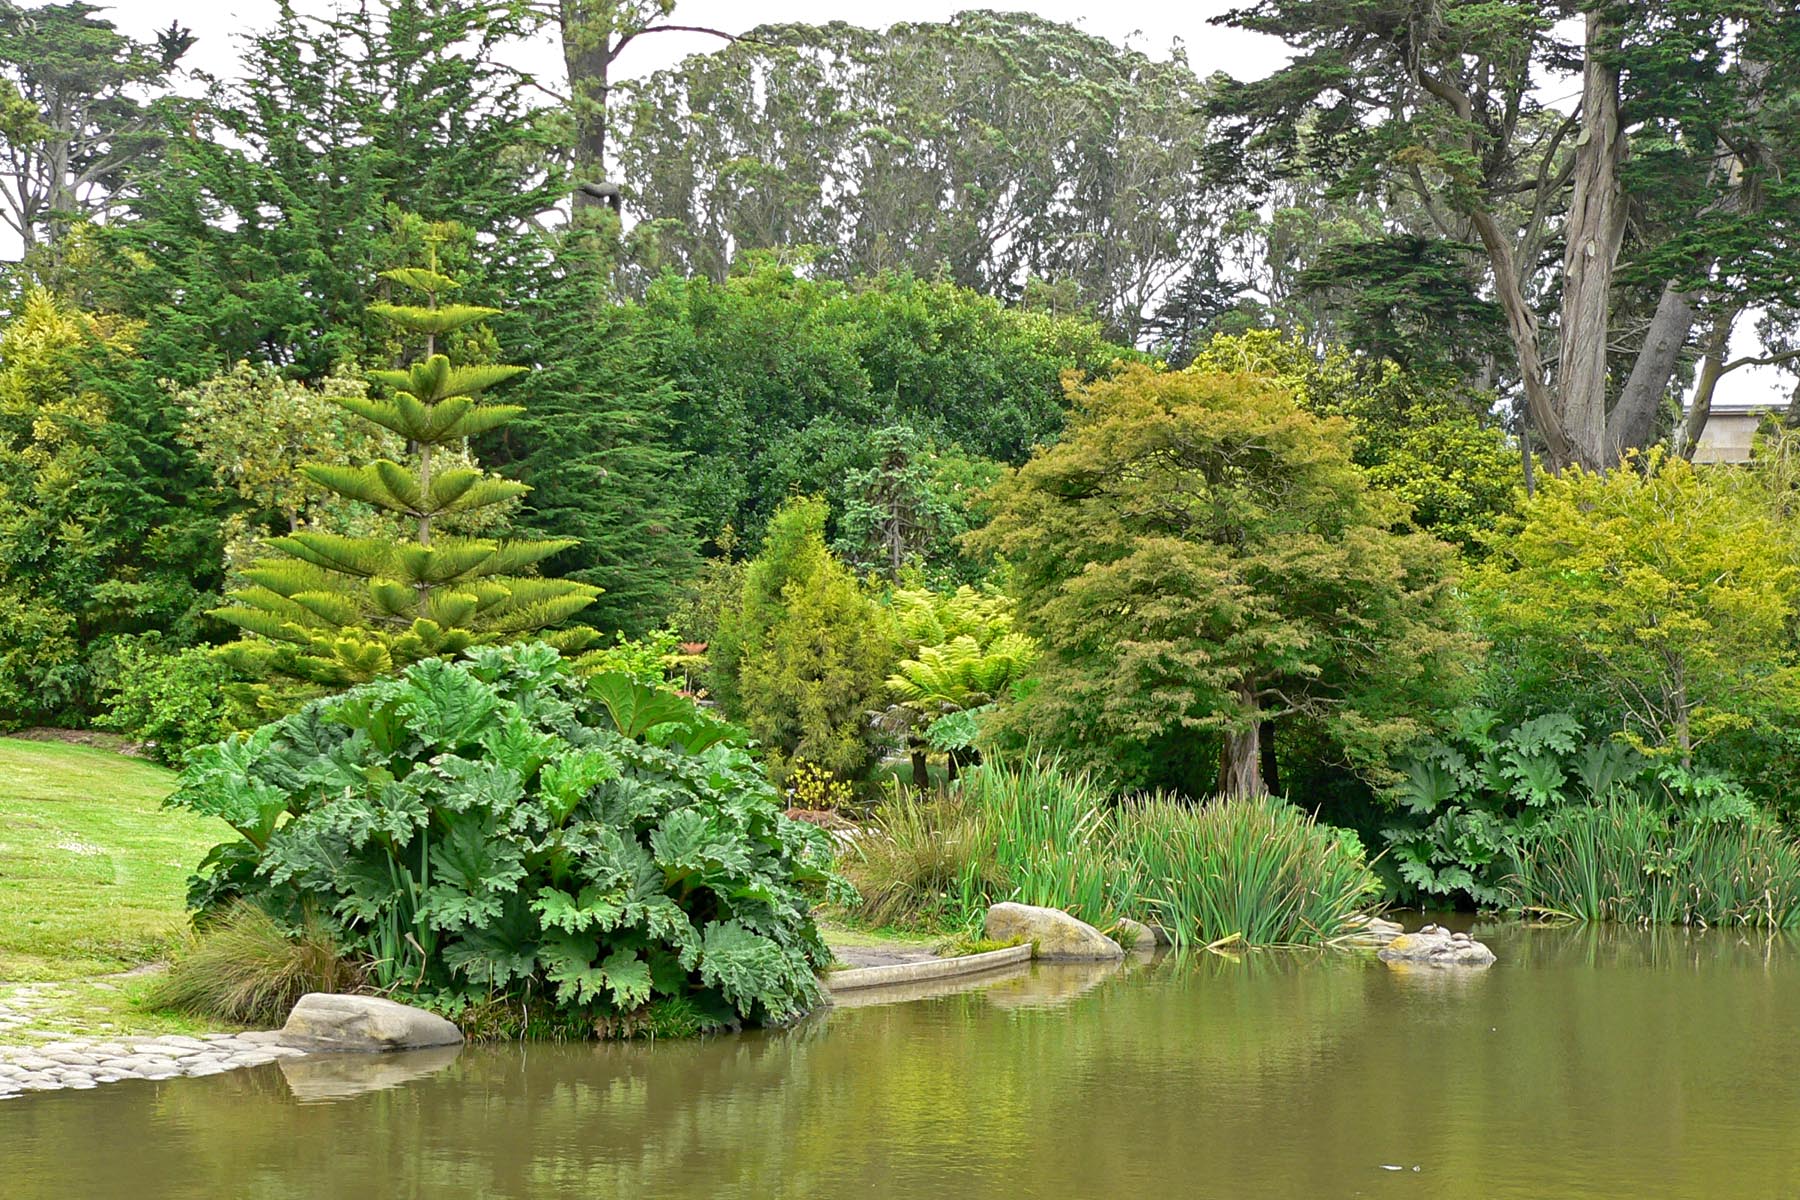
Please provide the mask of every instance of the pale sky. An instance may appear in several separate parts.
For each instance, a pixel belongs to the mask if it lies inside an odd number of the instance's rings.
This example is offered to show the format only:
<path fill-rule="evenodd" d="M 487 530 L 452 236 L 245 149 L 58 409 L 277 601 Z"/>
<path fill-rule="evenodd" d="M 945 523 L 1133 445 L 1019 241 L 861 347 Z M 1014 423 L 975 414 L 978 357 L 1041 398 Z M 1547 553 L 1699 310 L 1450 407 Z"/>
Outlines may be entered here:
<path fill-rule="evenodd" d="M 1264 76 L 1287 60 L 1287 50 L 1277 39 L 1211 25 L 1208 19 L 1240 5 L 1230 0 L 1140 0 L 1136 4 L 1104 3 L 1099 0 L 1033 0 L 1027 4 L 974 0 L 866 0 L 849 7 L 840 0 L 679 0 L 672 21 L 738 33 L 763 23 L 849 21 L 878 28 L 898 21 L 941 20 L 967 8 L 1026 11 L 1070 24 L 1160 58 L 1178 41 L 1201 77 L 1221 70 L 1242 79 Z M 219 75 L 236 74 L 240 34 L 270 25 L 278 9 L 274 0 L 124 0 L 106 7 L 121 30 L 142 40 L 177 20 L 200 39 L 184 61 L 192 67 Z M 641 76 L 718 45 L 718 39 L 700 34 L 671 33 L 642 38 L 627 48 L 618 65 L 621 77 Z M 1715 403 L 1787 403 L 1793 381 L 1773 367 L 1743 369 L 1724 377 Z M 521 48 L 512 64 L 538 75 L 553 86 L 561 85 L 562 65 L 554 31 L 547 30 L 536 44 Z M 1734 332 L 1731 356 L 1752 355 L 1761 351 L 1748 313 Z M 329 12 L 334 0 L 295 0 L 299 11 Z"/>

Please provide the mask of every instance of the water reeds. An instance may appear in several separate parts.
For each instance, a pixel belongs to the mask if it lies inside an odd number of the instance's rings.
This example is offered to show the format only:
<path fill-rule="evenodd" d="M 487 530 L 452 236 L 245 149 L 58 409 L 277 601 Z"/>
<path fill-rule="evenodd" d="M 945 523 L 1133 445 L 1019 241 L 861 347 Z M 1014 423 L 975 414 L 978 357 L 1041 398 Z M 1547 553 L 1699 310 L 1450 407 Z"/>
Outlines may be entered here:
<path fill-rule="evenodd" d="M 1127 802 L 1119 812 L 1131 868 L 1148 911 L 1181 944 L 1205 945 L 1231 939 L 1254 945 L 1318 945 L 1344 933 L 1351 918 L 1378 893 L 1379 883 L 1365 862 L 1360 844 L 1353 833 L 1318 824 L 1313 817 L 1285 800 L 1269 796 L 1191 804 L 1163 795 Z"/>
<path fill-rule="evenodd" d="M 1681 818 L 1665 806 L 1622 794 L 1592 807 L 1572 807 L 1556 812 L 1516 848 L 1512 889 L 1521 907 L 1592 922 L 1758 926 L 1781 929 L 1800 928 L 1800 844 L 1767 819 L 1710 822 Z"/>
<path fill-rule="evenodd" d="M 1229 939 L 1249 944 L 1317 944 L 1343 933 L 1350 916 L 1367 903 L 1377 886 L 1353 834 L 1323 826 L 1287 802 L 1272 798 L 1197 803 L 1166 795 L 1116 800 L 1087 773 L 1069 770 L 1053 759 L 1032 759 L 1015 765 L 991 763 L 967 774 L 958 792 L 927 798 L 895 792 L 845 868 L 866 899 L 862 917 L 872 923 L 974 928 L 990 903 L 1007 900 L 1062 909 L 1104 929 L 1123 916 L 1160 923 L 1183 945 L 1205 945 Z"/>

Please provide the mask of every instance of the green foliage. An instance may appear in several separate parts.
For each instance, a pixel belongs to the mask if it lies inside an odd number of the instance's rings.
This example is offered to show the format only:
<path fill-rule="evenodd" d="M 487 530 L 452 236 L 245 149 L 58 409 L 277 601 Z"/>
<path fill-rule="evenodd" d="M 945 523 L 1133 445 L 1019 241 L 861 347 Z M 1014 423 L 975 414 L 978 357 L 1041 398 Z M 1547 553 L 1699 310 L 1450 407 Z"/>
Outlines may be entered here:
<path fill-rule="evenodd" d="M 896 581 L 910 567 L 962 582 L 977 576 L 980 569 L 960 552 L 957 539 L 981 522 L 980 493 L 1000 475 L 999 464 L 951 452 L 942 454 L 910 426 L 898 425 L 875 429 L 868 437 L 874 464 L 866 469 L 847 471 L 841 481 L 834 549 L 858 570 L 880 570 Z"/>
<path fill-rule="evenodd" d="M 1264 373 L 1291 390 L 1300 407 L 1321 417 L 1338 416 L 1348 421 L 1353 437 L 1352 460 L 1365 469 L 1371 486 L 1393 493 L 1409 505 L 1414 523 L 1470 553 L 1482 553 L 1482 535 L 1511 521 L 1522 500 L 1522 455 L 1488 414 L 1493 397 L 1442 377 L 1417 373 L 1379 361 L 1359 363 L 1339 348 L 1320 354 L 1304 344 L 1273 331 L 1255 331 L 1240 335 L 1216 337 L 1193 360 L 1199 369 Z"/>
<path fill-rule="evenodd" d="M 1407 234 L 1338 243 L 1326 247 L 1296 281 L 1303 292 L 1326 292 L 1338 301 L 1338 331 L 1345 343 L 1375 363 L 1392 362 L 1408 372 L 1430 377 L 1472 372 L 1506 349 L 1504 317 L 1498 305 L 1476 293 L 1476 276 L 1469 263 L 1480 247 Z"/>
<path fill-rule="evenodd" d="M 1264 796 L 1192 805 L 1160 796 L 1127 803 L 1120 812 L 1121 850 L 1132 868 L 1142 909 L 1169 931 L 1178 946 L 1208 945 L 1228 939 L 1254 945 L 1317 945 L 1348 932 L 1351 917 L 1367 906 L 1380 889 L 1354 833 L 1318 824 L 1313 817 L 1278 797 Z"/>
<path fill-rule="evenodd" d="M 172 1009 L 197 1017 L 263 1028 L 278 1027 L 301 996 L 310 992 L 354 992 L 362 981 L 358 967 L 344 957 L 331 924 L 310 910 L 303 911 L 296 927 L 290 930 L 251 903 L 235 902 L 204 924 L 175 954 L 168 972 L 154 981 L 143 998 L 150 1007 Z"/>
<path fill-rule="evenodd" d="M 1635 788 L 1648 783 L 1649 763 L 1616 741 L 1591 737 L 1574 717 L 1558 713 L 1542 714 L 1508 727 L 1491 711 L 1473 708 L 1460 714 L 1454 737 L 1425 746 L 1403 763 L 1403 777 L 1388 794 L 1398 811 L 1381 832 L 1389 847 L 1387 861 L 1398 876 L 1400 898 L 1428 903 L 1465 898 L 1482 907 L 1501 907 L 1510 901 L 1508 878 L 1520 839 L 1562 806 L 1600 801 L 1617 788 Z"/>
<path fill-rule="evenodd" d="M 667 681 L 672 659 L 678 655 L 678 634 L 672 629 L 652 630 L 642 638 L 617 637 L 613 645 L 587 651 L 576 660 L 576 668 L 583 675 L 595 675 L 605 673 L 623 674 L 639 683 L 654 687 L 664 686 Z"/>
<path fill-rule="evenodd" d="M 601 594 L 580 619 L 598 628 L 643 634 L 671 616 L 682 584 L 698 566 L 694 520 L 682 501 L 682 484 L 689 468 L 671 420 L 679 395 L 674 381 L 656 372 L 644 331 L 630 310 L 613 303 L 610 264 L 592 236 L 568 235 L 536 282 L 533 296 L 510 325 L 519 329 L 522 353 L 541 365 L 511 389 L 528 411 L 484 446 L 509 475 L 532 485 L 520 526 L 532 535 L 573 541 L 545 562 L 549 572 L 601 588 Z"/>
<path fill-rule="evenodd" d="M 871 714 L 880 707 L 883 676 L 891 660 L 891 638 L 879 607 L 863 592 L 853 574 L 832 556 L 825 543 L 826 504 L 816 498 L 795 498 L 776 511 L 761 553 L 748 565 L 738 606 L 725 616 L 710 654 L 715 691 L 729 716 L 744 723 L 767 753 L 772 777 L 780 784 L 798 759 L 809 761 L 857 784 L 866 778 L 877 757 Z"/>
<path fill-rule="evenodd" d="M 1180 53 L 1153 56 L 1033 14 L 967 10 L 941 22 L 901 22 L 880 31 L 845 22 L 769 25 L 641 81 L 622 108 L 618 159 L 646 255 L 696 276 L 724 277 L 733 255 L 746 249 L 815 254 L 817 273 L 836 279 L 866 278 L 896 267 L 1015 301 L 1055 289 L 1098 311 L 1124 342 L 1134 341 L 1143 311 L 1213 232 L 1226 202 L 1204 111 L 1208 88 Z"/>
<path fill-rule="evenodd" d="M 1800 843 L 1764 817 L 1739 813 L 1721 816 L 1704 811 L 1681 811 L 1626 793 L 1594 806 L 1575 806 L 1555 812 L 1521 842 L 1514 886 L 1518 903 L 1527 908 L 1586 921 L 1623 921 L 1644 924 L 1686 924 L 1793 929 L 1800 926 Z"/>
<path fill-rule="evenodd" d="M 1654 758 L 1706 764 L 1723 737 L 1790 726 L 1800 708 L 1800 688 L 1790 634 L 1800 587 L 1792 539 L 1746 481 L 1653 454 L 1635 466 L 1601 475 L 1575 471 L 1542 482 L 1517 531 L 1494 539 L 1490 560 L 1471 578 L 1472 601 L 1495 648 L 1496 670 L 1514 703 L 1557 703 L 1622 736 L 1638 751 Z"/>
<path fill-rule="evenodd" d="M 454 655 L 472 646 L 542 635 L 567 650 L 591 643 L 593 632 L 582 628 L 542 634 L 585 608 L 597 593 L 590 585 L 526 575 L 532 565 L 572 544 L 566 541 L 507 541 L 469 537 L 433 537 L 434 524 L 504 503 L 529 489 L 433 455 L 506 424 L 522 410 L 484 402 L 483 393 L 522 372 L 525 368 L 484 363 L 458 364 L 437 350 L 438 338 L 482 321 L 495 311 L 477 306 L 439 306 L 439 295 L 459 286 L 440 272 L 433 239 L 427 266 L 386 272 L 395 285 L 425 288 L 425 305 L 386 305 L 381 308 L 397 325 L 423 337 L 423 354 L 402 369 L 375 371 L 370 377 L 387 395 L 333 394 L 336 405 L 403 439 L 417 457 L 406 465 L 384 458 L 363 466 L 304 465 L 301 474 L 328 491 L 416 524 L 416 538 L 360 537 L 305 528 L 268 542 L 279 556 L 256 563 L 242 571 L 247 582 L 216 615 L 251 634 L 224 651 L 234 666 L 256 679 L 274 675 L 329 688 L 365 681 L 425 658 Z"/>
<path fill-rule="evenodd" d="M 157 383 L 134 349 L 135 327 L 115 319 L 89 317 L 42 292 L 32 294 L 0 335 L 0 727 L 83 719 L 97 707 L 96 691 L 110 641 L 120 636 L 161 629 L 178 643 L 194 639 L 202 593 L 215 582 L 216 535 L 193 464 L 175 444 Z"/>
<path fill-rule="evenodd" d="M 457 221 L 471 232 L 467 243 L 446 247 L 445 271 L 467 281 L 458 302 L 481 305 L 519 282 L 506 276 L 536 260 L 528 222 L 560 200 L 565 189 L 554 159 L 554 133 L 529 99 L 530 80 L 497 59 L 505 44 L 524 30 L 525 14 L 474 0 L 399 0 L 350 8 L 319 21 L 288 6 L 243 44 L 243 74 L 216 81 L 186 118 L 163 129 L 162 151 L 135 176 L 123 220 L 108 223 L 103 243 L 112 251 L 102 283 L 168 347 L 169 375 L 187 384 L 243 359 L 283 364 L 295 376 L 318 381 L 342 363 L 380 361 L 391 352 L 389 323 L 366 310 L 394 297 L 380 270 L 415 265 L 423 246 L 395 215 L 408 212 L 427 222 Z"/>
<path fill-rule="evenodd" d="M 823 833 L 786 819 L 756 764 L 692 704 L 615 675 L 596 678 L 597 702 L 551 647 L 528 645 L 475 650 L 464 663 L 424 660 L 394 679 L 369 684 L 196 754 L 171 804 L 223 818 L 242 836 L 213 850 L 195 880 L 190 900 L 205 912 L 242 895 L 278 913 L 312 902 L 330 914 L 347 948 L 370 958 L 375 979 L 455 1009 L 488 999 L 552 995 L 562 1010 L 600 1024 L 641 1013 L 662 998 L 689 998 L 712 1027 L 743 1020 L 786 1021 L 817 1001 L 813 971 L 830 959 L 809 912 L 835 882 Z"/>
<path fill-rule="evenodd" d="M 1373 488 L 1345 452 L 1345 422 L 1306 414 L 1266 376 L 1130 368 L 1081 392 L 1068 435 L 997 486 L 995 519 L 972 540 L 1010 563 L 1021 628 L 1042 644 L 1037 687 L 1011 709 L 1006 723 L 1131 786 L 1163 784 L 1206 795 L 1219 779 L 1192 757 L 1224 742 L 1219 761 L 1236 769 L 1255 764 L 1258 727 L 1278 716 L 1315 723 L 1354 766 L 1378 773 L 1389 753 L 1430 727 L 1431 713 L 1451 695 L 1468 651 L 1449 586 L 1452 553 L 1442 542 L 1406 529 L 1405 506 Z"/>
<path fill-rule="evenodd" d="M 937 448 L 934 489 L 946 503 L 979 482 L 981 459 L 1021 462 L 1036 443 L 1053 437 L 1064 419 L 1062 372 L 1101 370 L 1125 350 L 1107 343 L 1096 325 L 1082 319 L 1013 309 L 954 284 L 885 273 L 862 280 L 854 287 L 803 278 L 789 268 L 754 259 L 723 282 L 665 277 L 651 287 L 642 302 L 624 306 L 609 331 L 624 344 L 641 348 L 644 369 L 673 388 L 676 401 L 665 413 L 684 464 L 673 484 L 684 510 L 706 534 L 731 526 L 754 546 L 775 509 L 792 493 L 829 494 L 851 474 L 877 471 L 877 448 L 868 431 L 901 424 Z"/>
<path fill-rule="evenodd" d="M 208 647 L 170 648 L 159 635 L 149 634 L 138 637 L 117 639 L 112 643 L 103 712 L 94 723 L 143 743 L 151 758 L 178 766 L 193 749 L 224 737 L 230 730 L 222 688 L 232 675 Z"/>

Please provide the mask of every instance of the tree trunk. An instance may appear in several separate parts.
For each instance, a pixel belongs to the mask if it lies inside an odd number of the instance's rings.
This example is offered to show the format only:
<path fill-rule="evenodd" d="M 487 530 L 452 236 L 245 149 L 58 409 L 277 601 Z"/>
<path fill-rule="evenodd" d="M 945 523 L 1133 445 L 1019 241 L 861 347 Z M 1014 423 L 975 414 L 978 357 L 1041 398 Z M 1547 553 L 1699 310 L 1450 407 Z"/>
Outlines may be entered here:
<path fill-rule="evenodd" d="M 1221 755 L 1219 794 L 1226 798 L 1243 798 L 1265 794 L 1267 789 L 1263 778 L 1260 745 L 1261 722 L 1258 718 L 1259 702 L 1254 688 L 1247 683 L 1240 683 L 1237 689 L 1241 716 L 1246 719 L 1242 728 L 1227 728 Z"/>
<path fill-rule="evenodd" d="M 1654 438 L 1656 418 L 1696 318 L 1693 294 L 1678 290 L 1671 282 L 1662 292 L 1644 341 L 1608 422 L 1607 460 L 1616 462 L 1622 453 L 1649 445 Z"/>
<path fill-rule="evenodd" d="M 1264 722 L 1259 726 L 1260 750 L 1260 767 L 1263 784 L 1268 792 L 1279 795 L 1282 791 L 1281 787 L 1276 749 L 1275 726 L 1270 722 Z"/>
<path fill-rule="evenodd" d="M 910 753 L 912 778 L 915 788 L 921 791 L 928 790 L 930 783 L 927 755 L 923 746 L 915 743 L 909 747 Z"/>
<path fill-rule="evenodd" d="M 1692 402 L 1677 432 L 1675 443 L 1676 454 L 1691 461 L 1710 416 L 1711 405 L 1718 381 L 1724 372 L 1724 358 L 1738 310 L 1734 308 L 1717 317 L 1708 336 Z"/>
<path fill-rule="evenodd" d="M 1609 321 L 1612 285 L 1623 236 L 1625 211 L 1618 171 L 1624 152 L 1619 113 L 1619 74 L 1612 62 L 1619 37 L 1599 12 L 1586 14 L 1585 60 L 1580 137 L 1576 146 L 1571 203 L 1567 218 L 1560 328 L 1559 364 L 1556 385 L 1564 430 L 1573 446 L 1576 465 L 1603 470 L 1614 464 L 1607 457 L 1607 400 Z"/>
<path fill-rule="evenodd" d="M 571 198 L 575 213 L 608 204 L 598 192 L 588 192 L 581 184 L 600 185 L 605 181 L 611 63 L 615 56 L 616 19 L 613 0 L 559 0 L 559 25 L 569 86 L 569 110 L 574 126 L 572 153 L 576 187 Z"/>

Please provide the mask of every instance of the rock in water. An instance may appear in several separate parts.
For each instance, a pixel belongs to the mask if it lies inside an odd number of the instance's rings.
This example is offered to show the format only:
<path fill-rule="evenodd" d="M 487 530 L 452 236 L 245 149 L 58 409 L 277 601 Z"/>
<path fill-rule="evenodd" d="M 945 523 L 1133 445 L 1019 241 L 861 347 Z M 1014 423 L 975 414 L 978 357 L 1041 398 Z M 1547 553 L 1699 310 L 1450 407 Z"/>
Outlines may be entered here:
<path fill-rule="evenodd" d="M 436 1014 L 378 997 L 346 994 L 308 993 L 297 1002 L 280 1034 L 280 1043 L 309 1050 L 375 1052 L 452 1045 L 464 1040 L 454 1024 Z"/>
<path fill-rule="evenodd" d="M 1043 960 L 1088 961 L 1120 959 L 1124 953 L 1119 944 L 1093 927 L 1058 909 L 1007 902 L 990 906 L 985 921 L 985 937 L 1002 941 L 1017 939 L 1032 942 L 1036 948 L 1036 957 Z"/>
<path fill-rule="evenodd" d="M 1422 931 L 1395 937 L 1379 950 L 1377 958 L 1389 962 L 1419 963 L 1428 965 L 1485 967 L 1495 961 L 1495 954 L 1484 944 L 1464 936 L 1460 939 L 1448 932 L 1439 929 L 1432 932 Z"/>

